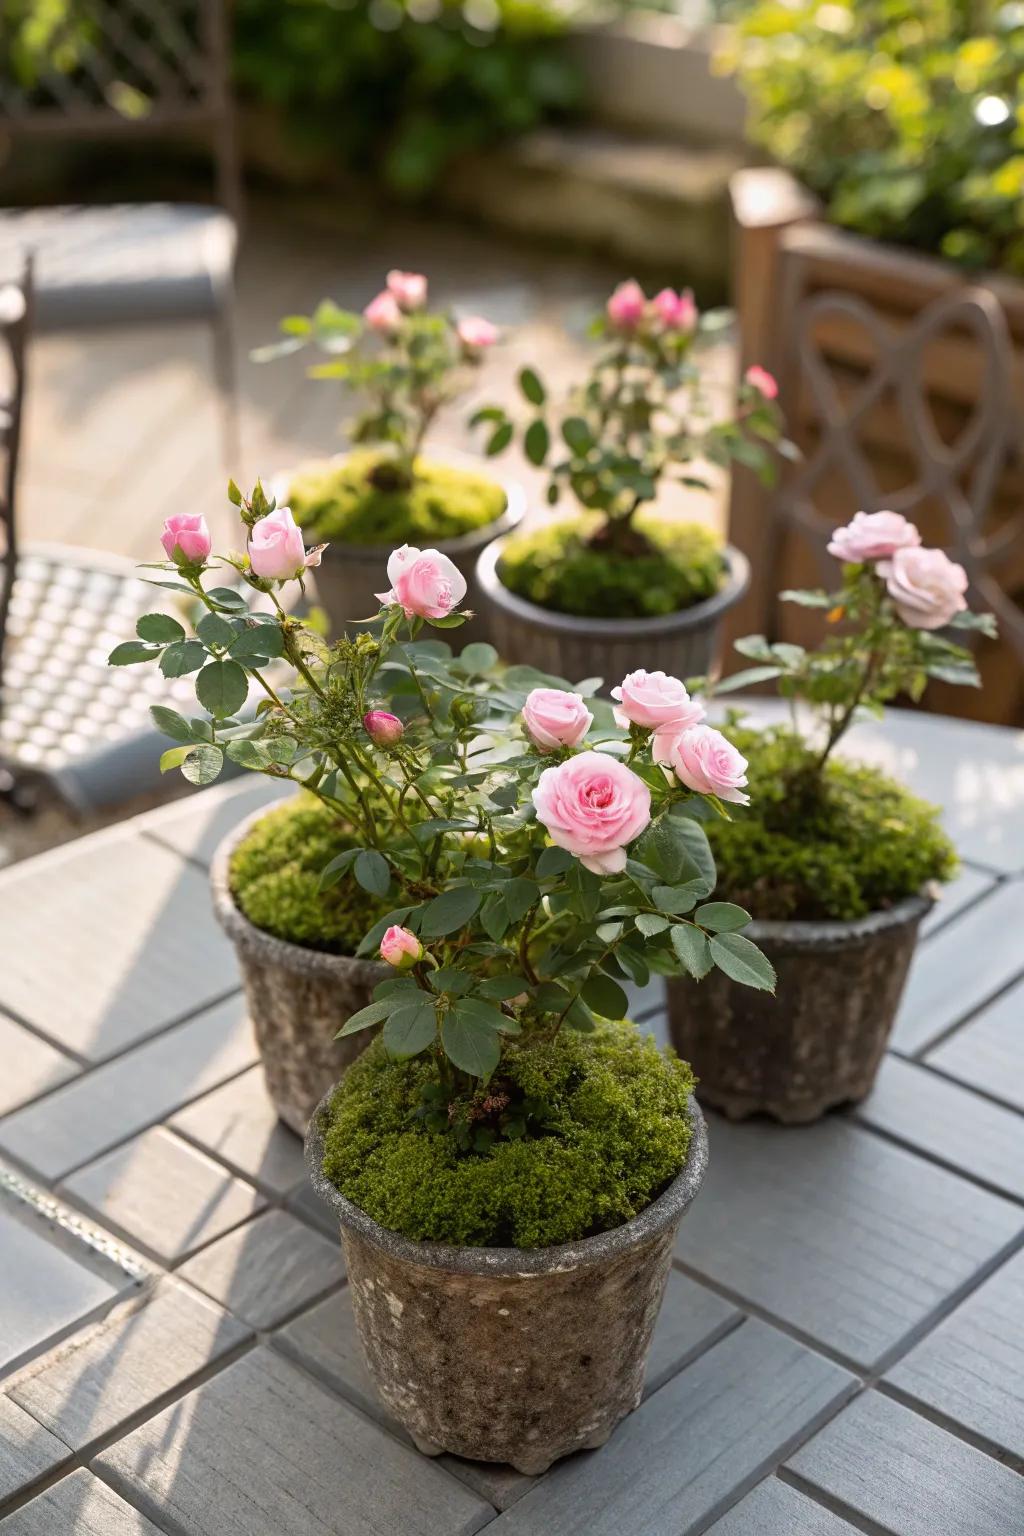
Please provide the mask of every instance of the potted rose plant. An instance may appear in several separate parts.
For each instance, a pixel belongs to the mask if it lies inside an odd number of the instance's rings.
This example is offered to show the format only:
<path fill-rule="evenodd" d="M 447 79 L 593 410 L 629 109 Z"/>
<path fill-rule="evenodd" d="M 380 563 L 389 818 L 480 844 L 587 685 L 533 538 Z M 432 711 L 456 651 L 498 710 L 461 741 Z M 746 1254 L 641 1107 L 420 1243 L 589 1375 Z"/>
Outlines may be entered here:
<path fill-rule="evenodd" d="M 843 565 L 837 592 L 784 592 L 783 598 L 823 611 L 833 634 L 815 651 L 751 636 L 736 647 L 756 665 L 719 686 L 718 693 L 771 679 L 792 708 L 792 725 L 754 732 L 734 717 L 726 733 L 746 756 L 752 805 L 731 822 L 708 825 L 721 896 L 758 914 L 749 931 L 778 971 L 777 995 L 768 1008 L 715 973 L 697 998 L 693 984 L 699 973 L 669 982 L 671 1038 L 695 1065 L 704 1099 L 737 1119 L 760 1110 L 788 1123 L 814 1120 L 832 1105 L 863 1098 L 870 1090 L 895 1019 L 922 920 L 932 903 L 936 883 L 953 875 L 956 857 L 933 809 L 883 773 L 835 756 L 849 728 L 860 716 L 880 714 L 884 703 L 902 693 L 918 700 L 929 679 L 976 686 L 978 678 L 970 653 L 952 640 L 947 631 L 995 633 L 992 617 L 972 615 L 966 608 L 967 575 L 940 550 L 922 548 L 918 530 L 898 513 L 859 513 L 834 535 L 828 549 Z M 678 767 L 692 763 L 693 749 L 682 737 Z M 813 729 L 798 713 L 809 707 Z"/>
<path fill-rule="evenodd" d="M 500 332 L 487 319 L 427 311 L 428 281 L 421 273 L 388 272 L 386 286 L 359 315 L 324 300 L 311 316 L 289 316 L 282 321 L 283 340 L 255 354 L 264 360 L 314 344 L 329 356 L 310 370 L 312 377 L 336 381 L 367 402 L 350 423 L 351 452 L 304 464 L 280 478 L 277 488 L 311 539 L 329 544 L 316 578 L 317 592 L 335 631 L 373 611 L 375 584 L 391 550 L 402 543 L 436 545 L 460 570 L 471 587 L 476 557 L 491 539 L 513 528 L 523 513 L 523 495 L 519 485 L 500 483 L 471 464 L 443 462 L 424 456 L 424 443 L 441 410 L 461 393 Z M 474 639 L 484 632 L 477 622 Z"/>
<path fill-rule="evenodd" d="M 637 1401 L 678 1224 L 703 1179 L 707 1147 L 688 1067 L 626 1021 L 629 983 L 645 984 L 652 969 L 719 967 L 752 987 L 771 988 L 772 967 L 741 931 L 746 914 L 708 897 L 716 880 L 702 821 L 742 790 L 742 762 L 726 740 L 704 725 L 707 760 L 699 783 L 670 761 L 673 741 L 700 713 L 680 681 L 660 673 L 626 676 L 616 707 L 540 681 L 530 669 L 502 667 L 492 647 L 472 644 L 457 657 L 423 628 L 457 629 L 466 584 L 443 553 L 402 548 L 392 553 L 377 631 L 325 647 L 276 602 L 279 581 L 303 577 L 308 558 L 298 538 L 268 578 L 262 552 L 280 514 L 257 491 L 240 505 L 249 549 L 233 561 L 244 583 L 272 598 L 272 612 L 259 615 L 215 581 L 207 545 L 185 550 L 170 529 L 172 575 L 209 609 L 191 640 L 149 616 L 120 664 L 154 660 L 180 671 L 182 646 L 194 647 L 197 698 L 207 715 L 193 722 L 161 710 L 156 717 L 177 741 L 165 760 L 196 781 L 214 778 L 225 757 L 272 777 L 292 779 L 338 823 L 345 846 L 321 871 L 322 885 L 348 884 L 384 904 L 357 951 L 386 969 L 362 1009 L 339 997 L 334 1021 L 343 1042 L 369 1044 L 324 1098 L 307 1132 L 307 1160 L 315 1186 L 339 1216 L 360 1339 L 385 1403 L 428 1454 L 444 1449 L 538 1473 L 558 1456 L 602 1442 Z M 253 718 L 241 716 L 248 682 L 264 695 Z"/>
<path fill-rule="evenodd" d="M 700 355 L 719 328 L 720 316 L 699 315 L 691 295 L 666 289 L 650 300 L 633 281 L 618 286 L 591 331 L 601 345 L 588 377 L 571 394 L 565 414 L 552 413 L 547 388 L 535 368 L 522 369 L 518 383 L 531 412 L 521 431 L 526 458 L 549 471 L 547 502 L 555 507 L 567 492 L 577 505 L 572 514 L 492 543 L 480 555 L 476 575 L 492 606 L 491 634 L 504 655 L 567 677 L 596 673 L 609 681 L 639 667 L 655 667 L 686 675 L 706 672 L 713 663 L 722 616 L 745 590 L 746 560 L 702 525 L 673 517 L 658 508 L 659 497 L 671 483 L 707 490 L 699 466 L 742 461 L 770 474 L 770 449 L 782 441 L 774 380 L 763 369 L 751 368 L 741 382 L 734 413 L 715 412 Z M 517 428 L 503 407 L 478 410 L 472 421 L 487 425 L 486 453 L 498 455 L 514 441 Z"/>

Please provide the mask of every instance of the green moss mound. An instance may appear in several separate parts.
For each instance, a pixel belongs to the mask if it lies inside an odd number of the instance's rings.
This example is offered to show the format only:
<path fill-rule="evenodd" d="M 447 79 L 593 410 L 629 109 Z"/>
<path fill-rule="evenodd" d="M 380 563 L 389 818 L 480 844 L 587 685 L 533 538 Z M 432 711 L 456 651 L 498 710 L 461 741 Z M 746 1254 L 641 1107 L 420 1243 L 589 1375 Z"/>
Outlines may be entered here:
<path fill-rule="evenodd" d="M 288 491 L 289 504 L 307 539 L 358 545 L 403 544 L 423 545 L 454 538 L 488 526 L 504 513 L 508 500 L 502 487 L 486 476 L 425 460 L 417 460 L 415 480 L 410 488 L 381 488 L 370 479 L 376 469 L 389 462 L 378 453 L 357 450 L 341 461 L 322 461 L 309 464 L 295 475 Z"/>
<path fill-rule="evenodd" d="M 717 865 L 719 897 L 739 903 L 758 919 L 852 920 L 889 907 L 918 892 L 930 880 L 949 880 L 957 868 L 955 850 L 938 823 L 939 811 L 878 770 L 831 758 L 822 781 L 813 772 L 814 754 L 788 730 L 758 732 L 733 726 L 726 732 L 748 759 L 750 807 L 734 807 L 734 821 L 710 821 L 707 830 Z"/>
<path fill-rule="evenodd" d="M 344 879 L 322 893 L 318 888 L 319 876 L 328 862 L 354 844 L 350 833 L 321 803 L 304 794 L 261 817 L 232 853 L 229 868 L 229 889 L 242 912 L 255 926 L 283 940 L 333 954 L 352 955 L 369 927 L 387 911 L 387 905 L 367 894 L 352 879 Z"/>
<path fill-rule="evenodd" d="M 669 615 L 691 607 L 715 595 L 721 588 L 728 567 L 719 541 L 712 531 L 700 524 L 674 520 L 649 513 L 635 517 L 633 527 L 651 547 L 650 553 L 634 552 L 628 558 L 587 541 L 603 520 L 598 515 L 565 518 L 511 538 L 505 544 L 497 572 L 502 582 L 511 592 L 548 610 L 577 616 L 625 619 Z"/>
<path fill-rule="evenodd" d="M 495 1142 L 487 1152 L 460 1152 L 452 1134 L 428 1132 L 414 1117 L 423 1087 L 436 1079 L 436 1067 L 428 1057 L 394 1062 L 377 1041 L 350 1067 L 331 1104 L 323 1170 L 343 1194 L 385 1227 L 413 1239 L 477 1246 L 545 1247 L 617 1227 L 645 1208 L 678 1173 L 686 1158 L 690 1137 L 687 1104 L 694 1080 L 690 1069 L 629 1024 L 602 1024 L 590 1035 L 563 1030 L 553 1041 L 507 1048 L 500 1067 L 500 1087 L 509 1093 L 542 1098 L 548 1106 L 545 1134 Z"/>

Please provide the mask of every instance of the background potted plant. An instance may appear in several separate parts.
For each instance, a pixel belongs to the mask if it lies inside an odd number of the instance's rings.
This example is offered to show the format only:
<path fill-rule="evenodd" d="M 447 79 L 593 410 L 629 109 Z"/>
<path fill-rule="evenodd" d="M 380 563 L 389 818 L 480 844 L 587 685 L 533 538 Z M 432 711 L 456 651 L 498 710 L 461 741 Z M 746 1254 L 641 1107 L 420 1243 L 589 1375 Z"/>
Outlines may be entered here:
<path fill-rule="evenodd" d="M 493 543 L 479 557 L 478 583 L 493 606 L 492 633 L 503 654 L 567 677 L 596 672 L 609 680 L 642 666 L 688 674 L 706 672 L 713 662 L 721 617 L 743 592 L 747 567 L 742 554 L 720 544 L 710 529 L 657 510 L 658 496 L 670 482 L 707 490 L 699 465 L 741 461 L 770 474 L 769 449 L 782 439 L 773 378 L 752 367 L 740 384 L 736 412 L 725 416 L 713 409 L 700 351 L 719 327 L 720 316 L 699 316 L 691 294 L 666 289 L 649 301 L 636 281 L 620 284 L 591 330 L 602 346 L 585 381 L 571 395 L 565 414 L 553 420 L 547 388 L 535 368 L 521 370 L 519 386 L 533 413 L 520 432 L 527 459 L 549 470 L 548 503 L 555 507 L 567 491 L 577 505 L 573 514 Z M 515 440 L 516 426 L 501 406 L 478 410 L 472 421 L 488 426 L 487 454 L 500 454 Z"/>
<path fill-rule="evenodd" d="M 817 651 L 751 636 L 736 647 L 757 665 L 719 685 L 718 692 L 772 680 L 793 709 L 791 726 L 754 732 L 733 721 L 726 734 L 747 755 L 752 806 L 729 824 L 708 825 L 722 897 L 752 907 L 758 916 L 748 931 L 778 971 L 777 995 L 769 1008 L 715 973 L 697 997 L 693 984 L 699 973 L 669 983 L 671 1037 L 698 1072 L 702 1097 L 735 1119 L 760 1111 L 786 1122 L 811 1121 L 832 1106 L 869 1093 L 897 1012 L 922 919 L 930 908 L 934 882 L 950 878 L 956 868 L 954 850 L 937 823 L 937 812 L 879 771 L 836 759 L 835 751 L 859 715 L 879 715 L 885 702 L 904 692 L 917 701 L 929 679 L 976 686 L 977 676 L 971 654 L 949 638 L 946 630 L 994 633 L 993 618 L 966 611 L 967 575 L 940 550 L 923 548 L 916 528 L 896 512 L 861 513 L 834 534 L 828 550 L 844 565 L 838 592 L 783 592 L 783 598 L 823 612 L 834 632 Z M 805 736 L 798 713 L 799 704 L 811 707 L 816 727 Z"/>
<path fill-rule="evenodd" d="M 428 283 L 423 275 L 395 270 L 387 274 L 387 285 L 359 315 L 325 299 L 311 316 L 287 316 L 281 323 L 285 338 L 255 354 L 265 360 L 315 344 L 330 357 L 310 369 L 311 376 L 340 383 L 367 402 L 350 423 L 352 452 L 304 464 L 279 479 L 279 499 L 288 502 L 309 538 L 328 544 L 316 576 L 317 592 L 335 632 L 375 611 L 374 586 L 391 550 L 402 543 L 435 545 L 453 561 L 472 587 L 476 557 L 490 540 L 515 526 L 524 511 L 521 487 L 498 482 L 471 464 L 433 460 L 423 455 L 424 443 L 442 408 L 458 396 L 500 333 L 487 319 L 427 311 Z M 471 637 L 483 638 L 484 624 L 476 620 Z M 471 591 L 469 607 L 480 607 Z"/>

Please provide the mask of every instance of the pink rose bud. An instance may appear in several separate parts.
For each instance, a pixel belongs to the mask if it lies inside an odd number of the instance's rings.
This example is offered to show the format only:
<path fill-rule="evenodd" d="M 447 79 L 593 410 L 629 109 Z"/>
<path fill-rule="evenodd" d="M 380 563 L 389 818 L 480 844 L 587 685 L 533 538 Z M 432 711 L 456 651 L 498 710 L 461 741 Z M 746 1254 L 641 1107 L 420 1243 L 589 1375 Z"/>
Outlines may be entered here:
<path fill-rule="evenodd" d="M 697 309 L 692 292 L 689 288 L 678 293 L 668 287 L 657 294 L 651 302 L 651 308 L 662 329 L 667 332 L 685 334 L 690 332 L 695 328 L 697 317 Z"/>
<path fill-rule="evenodd" d="M 880 562 L 876 570 L 885 579 L 888 592 L 902 621 L 910 627 L 931 630 L 942 628 L 968 606 L 964 596 L 968 586 L 967 572 L 960 565 L 950 560 L 942 550 L 911 547 L 898 548 L 889 560 Z"/>
<path fill-rule="evenodd" d="M 703 704 L 691 698 L 681 680 L 660 671 L 648 672 L 641 669 L 628 674 L 621 685 L 611 690 L 613 699 L 620 701 L 613 711 L 616 723 L 624 729 L 632 725 L 655 730 L 672 724 L 679 730 L 702 721 L 705 713 Z"/>
<path fill-rule="evenodd" d="M 384 335 L 391 335 L 401 326 L 402 314 L 395 297 L 389 291 L 382 291 L 363 309 L 363 317 L 370 329 Z"/>
<path fill-rule="evenodd" d="M 363 715 L 362 723 L 368 735 L 377 746 L 387 748 L 394 746 L 402 739 L 404 728 L 402 721 L 392 713 L 382 710 L 372 710 Z"/>
<path fill-rule="evenodd" d="M 827 551 L 837 559 L 847 563 L 862 563 L 889 557 L 900 548 L 920 545 L 921 540 L 919 530 L 900 514 L 890 511 L 870 513 L 858 511 L 848 525 L 835 529 Z"/>
<path fill-rule="evenodd" d="M 212 548 L 212 541 L 204 516 L 180 513 L 166 519 L 161 537 L 161 544 L 168 559 L 174 560 L 176 556 L 188 564 L 199 565 L 206 561 Z"/>
<path fill-rule="evenodd" d="M 408 970 L 422 959 L 424 952 L 423 947 L 416 935 L 404 927 L 393 925 L 387 929 L 380 943 L 380 955 L 385 962 L 399 970 Z"/>
<path fill-rule="evenodd" d="M 746 383 L 768 400 L 775 400 L 779 392 L 777 381 L 771 373 L 758 365 L 753 365 L 746 370 L 744 377 Z"/>
<path fill-rule="evenodd" d="M 640 285 L 634 280 L 629 280 L 618 285 L 607 301 L 606 310 L 609 321 L 617 329 L 624 332 L 632 332 L 642 323 L 646 308 L 646 297 Z"/>
<path fill-rule="evenodd" d="M 671 767 L 684 786 L 698 793 L 715 795 L 722 801 L 746 805 L 750 799 L 745 793 L 747 761 L 721 732 L 705 724 L 697 724 L 678 731 L 668 728 L 655 734 L 652 744 L 652 755 L 655 761 Z"/>
<path fill-rule="evenodd" d="M 560 747 L 578 746 L 585 736 L 594 718 L 580 694 L 552 688 L 534 688 L 527 697 L 522 712 L 524 724 L 534 744 L 545 753 Z"/>
<path fill-rule="evenodd" d="M 387 290 L 402 311 L 409 312 L 423 308 L 427 299 L 427 279 L 424 275 L 395 269 L 388 272 L 386 280 Z"/>
<path fill-rule="evenodd" d="M 383 604 L 401 604 L 407 617 L 444 618 L 455 609 L 466 595 L 467 583 L 461 572 L 447 556 L 434 549 L 421 551 L 406 544 L 392 553 L 387 563 L 387 574 L 392 586 L 389 592 L 375 594 Z"/>
<path fill-rule="evenodd" d="M 249 542 L 250 565 L 253 574 L 264 579 L 282 581 L 294 578 L 305 569 L 306 554 L 301 531 L 296 525 L 290 508 L 280 507 L 258 521 L 251 530 Z"/>
<path fill-rule="evenodd" d="M 458 322 L 456 329 L 459 340 L 467 352 L 475 353 L 493 346 L 499 339 L 500 333 L 497 327 L 483 317 L 468 317 Z"/>
<path fill-rule="evenodd" d="M 598 874 L 621 873 L 626 863 L 626 846 L 641 833 L 650 821 L 651 794 L 646 784 L 619 760 L 597 751 L 585 751 L 560 764 L 543 770 L 532 796 L 538 819 L 546 828 L 554 843 L 578 857 L 585 867 Z"/>

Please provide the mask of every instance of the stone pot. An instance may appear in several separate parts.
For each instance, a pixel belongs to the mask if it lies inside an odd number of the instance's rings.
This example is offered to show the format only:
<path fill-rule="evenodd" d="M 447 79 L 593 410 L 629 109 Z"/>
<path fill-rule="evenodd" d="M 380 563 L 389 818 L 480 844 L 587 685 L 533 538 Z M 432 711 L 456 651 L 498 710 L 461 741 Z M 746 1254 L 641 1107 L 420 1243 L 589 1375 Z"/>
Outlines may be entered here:
<path fill-rule="evenodd" d="M 296 1133 L 303 1136 L 317 1103 L 368 1043 L 373 1033 L 365 1031 L 342 1040 L 332 1038 L 349 1017 L 371 1001 L 374 986 L 394 973 L 384 963 L 327 954 L 274 937 L 251 923 L 238 908 L 229 887 L 229 861 L 234 848 L 267 811 L 263 808 L 247 818 L 221 841 L 214 857 L 210 875 L 215 916 L 235 946 L 255 1037 L 260 1051 L 268 1091 L 280 1118 Z"/>
<path fill-rule="evenodd" d="M 684 678 L 709 673 L 718 655 L 722 618 L 741 597 L 749 582 L 749 563 L 739 551 L 727 545 L 728 574 L 721 590 L 713 597 L 677 613 L 653 618 L 615 619 L 569 615 L 545 609 L 509 591 L 500 580 L 497 569 L 504 541 L 498 539 L 483 550 L 477 563 L 476 578 L 490 612 L 490 638 L 505 661 L 527 665 L 573 682 L 594 676 L 603 677 L 606 691 L 634 669 L 661 670 Z"/>
<path fill-rule="evenodd" d="M 640 1403 L 649 1345 L 666 1284 L 678 1222 L 699 1191 L 707 1166 L 706 1130 L 697 1102 L 690 1100 L 691 1144 L 684 1166 L 662 1195 L 634 1219 L 613 1230 L 577 1242 L 536 1249 L 461 1247 L 412 1241 L 386 1229 L 341 1195 L 322 1172 L 324 1102 L 311 1121 L 306 1140 L 306 1162 L 315 1190 L 339 1218 L 356 1323 L 364 1354 L 383 1402 L 425 1455 L 451 1452 L 470 1459 L 507 1463 L 528 1476 L 542 1473 L 559 1457 L 605 1443 L 619 1421 Z"/>
<path fill-rule="evenodd" d="M 699 983 L 680 976 L 668 982 L 670 1037 L 675 1050 L 694 1066 L 700 1098 L 737 1121 L 760 1111 L 786 1124 L 813 1122 L 831 1107 L 864 1098 L 871 1089 L 898 1010 L 921 923 L 933 903 L 927 897 L 917 896 L 858 920 L 846 922 L 753 922 L 744 931 L 772 961 L 778 976 L 776 996 L 736 984 L 715 968 Z"/>

